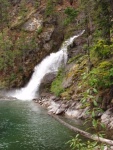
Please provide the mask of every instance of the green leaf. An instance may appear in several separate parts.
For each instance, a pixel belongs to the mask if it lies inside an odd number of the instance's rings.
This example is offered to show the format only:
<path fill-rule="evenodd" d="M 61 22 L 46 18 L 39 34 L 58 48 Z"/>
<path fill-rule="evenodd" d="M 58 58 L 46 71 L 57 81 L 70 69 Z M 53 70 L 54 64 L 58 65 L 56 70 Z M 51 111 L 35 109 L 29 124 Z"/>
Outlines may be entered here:
<path fill-rule="evenodd" d="M 98 93 L 97 89 L 93 88 L 93 92 L 96 93 Z"/>
<path fill-rule="evenodd" d="M 93 102 L 94 106 L 98 106 L 98 103 L 94 100 Z"/>
<path fill-rule="evenodd" d="M 92 117 L 95 117 L 95 113 L 96 112 L 92 111 Z"/>

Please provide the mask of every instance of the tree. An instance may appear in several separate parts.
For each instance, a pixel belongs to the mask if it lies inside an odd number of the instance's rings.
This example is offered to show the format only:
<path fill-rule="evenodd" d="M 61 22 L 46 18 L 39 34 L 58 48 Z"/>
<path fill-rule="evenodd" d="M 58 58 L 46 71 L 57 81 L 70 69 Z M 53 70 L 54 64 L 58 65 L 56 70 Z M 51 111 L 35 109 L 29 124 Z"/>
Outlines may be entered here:
<path fill-rule="evenodd" d="M 95 9 L 98 11 L 95 11 L 96 16 L 97 30 L 100 30 L 101 32 L 101 37 L 105 40 L 106 44 L 110 44 L 111 41 L 110 36 L 110 32 L 112 25 L 112 20 L 111 22 L 112 18 L 112 13 L 113 9 L 112 11 L 113 4 L 112 0 L 95 0 Z"/>
<path fill-rule="evenodd" d="M 91 37 L 93 30 L 93 23 L 94 17 L 93 19 L 94 9 L 94 1 L 92 0 L 81 0 L 79 1 L 80 3 L 80 10 L 79 10 L 82 14 L 84 16 L 83 23 L 82 23 L 84 30 L 85 28 L 85 33 L 87 41 L 86 51 L 88 56 L 88 73 L 91 69 L 92 65 L 90 58 L 90 52 L 91 40 L 90 36 Z M 89 10 L 90 8 L 90 12 Z"/>

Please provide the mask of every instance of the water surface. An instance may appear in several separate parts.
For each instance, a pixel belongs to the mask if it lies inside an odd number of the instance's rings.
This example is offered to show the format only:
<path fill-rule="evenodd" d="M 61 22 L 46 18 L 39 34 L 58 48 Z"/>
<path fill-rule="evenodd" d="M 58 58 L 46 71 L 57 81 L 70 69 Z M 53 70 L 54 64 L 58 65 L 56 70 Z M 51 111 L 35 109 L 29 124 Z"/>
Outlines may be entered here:
<path fill-rule="evenodd" d="M 74 133 L 62 125 L 53 118 L 47 114 L 47 112 L 42 108 L 33 102 L 26 101 L 26 102 L 14 100 L 10 100 L 8 101 L 4 100 L 0 100 L 0 150 L 69 150 L 68 144 L 64 144 L 69 140 L 76 135 Z"/>

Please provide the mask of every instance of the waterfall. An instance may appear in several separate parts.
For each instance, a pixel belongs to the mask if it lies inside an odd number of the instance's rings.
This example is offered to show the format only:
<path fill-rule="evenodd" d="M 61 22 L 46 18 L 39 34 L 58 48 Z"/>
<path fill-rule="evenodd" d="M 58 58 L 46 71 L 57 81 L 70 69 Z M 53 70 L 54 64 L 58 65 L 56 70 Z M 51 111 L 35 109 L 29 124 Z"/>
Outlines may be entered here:
<path fill-rule="evenodd" d="M 42 61 L 41 63 L 36 66 L 35 66 L 33 75 L 32 76 L 29 82 L 25 87 L 15 91 L 12 95 L 12 97 L 14 97 L 21 100 L 31 100 L 35 98 L 36 97 L 36 93 L 38 93 L 39 87 L 41 83 L 41 82 L 45 75 L 49 73 L 53 73 L 57 72 L 59 68 L 61 65 L 65 65 L 67 61 L 67 49 L 70 44 L 74 41 L 74 39 L 78 37 L 84 33 L 84 31 L 81 32 L 81 33 L 70 38 L 63 43 L 59 51 L 55 53 L 52 53 L 43 60 Z"/>

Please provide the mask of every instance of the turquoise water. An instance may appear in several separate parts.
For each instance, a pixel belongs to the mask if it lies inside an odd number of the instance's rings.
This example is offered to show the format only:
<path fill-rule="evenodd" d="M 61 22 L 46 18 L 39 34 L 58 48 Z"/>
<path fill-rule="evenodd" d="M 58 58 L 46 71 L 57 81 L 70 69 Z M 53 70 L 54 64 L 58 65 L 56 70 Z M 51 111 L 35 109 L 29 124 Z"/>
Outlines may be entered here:
<path fill-rule="evenodd" d="M 2 101 L 1 99 L 0 104 L 0 150 L 70 150 L 70 149 L 67 144 L 64 144 L 70 139 L 76 135 L 71 131 L 62 125 L 53 118 L 47 114 L 47 112 L 42 108 L 33 102 L 26 102 L 13 100 L 7 101 Z"/>

